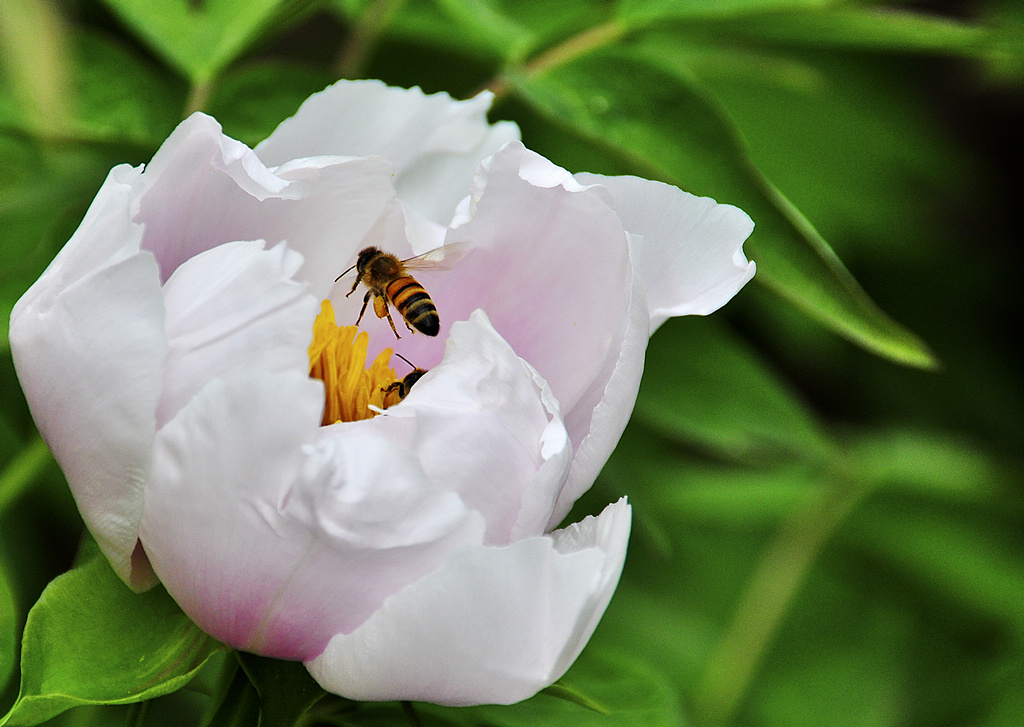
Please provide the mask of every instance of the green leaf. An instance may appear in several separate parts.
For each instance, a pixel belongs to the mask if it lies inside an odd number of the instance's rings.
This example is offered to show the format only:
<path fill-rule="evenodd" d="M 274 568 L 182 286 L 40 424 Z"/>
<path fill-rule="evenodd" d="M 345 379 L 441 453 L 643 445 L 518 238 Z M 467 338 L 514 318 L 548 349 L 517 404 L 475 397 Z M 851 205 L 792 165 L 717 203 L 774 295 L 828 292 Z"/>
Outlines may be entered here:
<path fill-rule="evenodd" d="M 260 696 L 244 670 L 236 663 L 233 675 L 223 692 L 217 708 L 206 727 L 250 727 L 261 724 L 265 727 L 278 727 L 272 723 L 260 723 Z"/>
<path fill-rule="evenodd" d="M 190 681 L 210 656 L 227 648 L 202 632 L 188 619 L 161 586 L 143 594 L 135 594 L 120 581 L 95 547 L 91 555 L 69 572 L 52 581 L 29 613 L 22 642 L 21 687 L 16 703 L 0 725 L 36 725 L 76 705 L 133 703 L 171 693 Z"/>
<path fill-rule="evenodd" d="M 848 541 L 898 571 L 927 593 L 931 601 L 951 610 L 986 615 L 1012 628 L 1016 639 L 1024 638 L 1024 552 L 1018 536 L 1024 524 L 1017 502 L 1012 506 L 966 508 L 962 502 L 923 501 L 910 494 L 887 493 L 872 499 L 859 513 L 847 533 Z"/>
<path fill-rule="evenodd" d="M 876 483 L 880 489 L 926 497 L 939 502 L 956 503 L 995 503 L 1008 493 L 1002 492 L 1001 483 L 1013 481 L 1015 474 L 985 452 L 970 444 L 961 437 L 947 434 L 924 432 L 902 427 L 897 429 L 872 431 L 859 436 L 851 443 L 850 451 L 862 476 Z"/>
<path fill-rule="evenodd" d="M 757 356 L 715 320 L 696 316 L 670 319 L 657 332 L 648 349 L 643 378 L 633 418 L 667 435 L 716 451 L 729 458 L 777 457 L 785 453 L 819 459 L 831 450 L 832 445 L 809 411 Z"/>
<path fill-rule="evenodd" d="M 41 273 L 75 229 L 111 166 L 133 156 L 117 148 L 98 145 L 40 143 L 23 135 L 0 133 L 0 167 L 4 172 L 0 177 L 0 316 L 3 320 L 0 324 L 0 352 L 8 350 L 9 316 L 15 302 Z"/>
<path fill-rule="evenodd" d="M 262 712 L 261 725 L 287 727 L 301 723 L 302 717 L 327 694 L 313 679 L 303 664 L 266 658 L 238 651 L 237 657 L 245 673 L 258 692 Z"/>
<path fill-rule="evenodd" d="M 589 696 L 567 685 L 560 680 L 541 691 L 542 694 L 559 698 L 580 706 L 597 713 L 605 715 L 610 715 L 609 709 Z"/>
<path fill-rule="evenodd" d="M 244 52 L 263 34 L 279 31 L 312 6 L 311 0 L 207 0 L 199 4 L 186 0 L 105 0 L 106 4 L 124 20 L 155 52 L 197 86 L 210 83 L 216 75 Z"/>
<path fill-rule="evenodd" d="M 673 685 L 659 671 L 628 653 L 604 649 L 591 644 L 562 679 L 563 688 L 587 696 L 587 700 L 602 706 L 607 713 L 543 693 L 523 702 L 508 706 L 489 706 L 445 708 L 424 704 L 415 704 L 415 711 L 429 715 L 440 724 L 473 726 L 514 727 L 533 725 L 579 727 L 615 725 L 619 727 L 680 727 L 687 724 Z"/>
<path fill-rule="evenodd" d="M 19 614 L 6 559 L 0 555 L 0 694 L 2 694 L 13 671 L 16 663 Z"/>
<path fill-rule="evenodd" d="M 0 519 L 4 516 L 7 510 L 33 483 L 42 470 L 53 461 L 47 446 L 40 438 L 36 437 L 22 448 L 20 452 L 0 472 Z"/>
<path fill-rule="evenodd" d="M 521 58 L 536 41 L 533 33 L 502 12 L 499 4 L 485 0 L 438 0 L 439 7 L 455 22 L 457 33 L 476 38 L 490 50 L 495 58 Z M 570 6 L 574 3 L 564 3 L 559 6 Z"/>
<path fill-rule="evenodd" d="M 739 134 L 718 102 L 680 64 L 666 63 L 656 46 L 601 46 L 568 62 L 542 67 L 524 75 L 510 77 L 518 95 L 559 124 L 632 162 L 638 172 L 743 208 L 757 224 L 745 250 L 759 264 L 756 279 L 838 333 L 876 353 L 910 366 L 935 367 L 935 358 L 921 340 L 891 319 L 871 300 L 812 225 L 753 165 Z"/>
<path fill-rule="evenodd" d="M 780 12 L 760 14 L 707 24 L 700 32 L 719 37 L 733 35 L 775 43 L 820 47 L 909 52 L 922 52 L 986 58 L 996 49 L 1000 36 L 993 29 L 946 18 L 887 8 L 846 6 L 812 11 Z"/>
<path fill-rule="evenodd" d="M 294 114 L 303 101 L 314 93 L 321 91 L 335 80 L 329 73 L 303 66 L 273 62 L 265 62 L 228 72 L 220 79 L 207 107 L 207 111 L 221 123 L 224 133 L 253 147 L 268 136 L 281 122 Z"/>
<path fill-rule="evenodd" d="M 616 4 L 617 15 L 633 24 L 641 24 L 672 19 L 702 19 L 777 12 L 798 8 L 818 8 L 836 4 L 837 0 L 619 0 Z"/>
<path fill-rule="evenodd" d="M 60 140 L 136 144 L 155 149 L 178 123 L 186 94 L 183 84 L 107 36 L 80 32 L 73 35 L 66 45 L 67 56 L 61 59 L 67 86 L 62 89 L 63 110 L 59 126 L 40 130 L 35 117 L 0 85 L 0 126 Z"/>

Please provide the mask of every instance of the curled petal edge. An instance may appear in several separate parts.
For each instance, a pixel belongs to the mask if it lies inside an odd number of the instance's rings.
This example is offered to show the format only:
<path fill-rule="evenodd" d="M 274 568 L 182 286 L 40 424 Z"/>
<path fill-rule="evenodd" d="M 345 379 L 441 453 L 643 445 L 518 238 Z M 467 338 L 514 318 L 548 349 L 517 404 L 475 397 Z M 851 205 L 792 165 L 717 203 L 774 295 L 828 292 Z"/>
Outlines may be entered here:
<path fill-rule="evenodd" d="M 351 699 L 374 701 L 414 700 L 454 706 L 491 703 L 510 704 L 527 699 L 562 676 L 585 646 L 610 600 L 622 571 L 631 523 L 631 510 L 624 497 L 598 515 L 547 536 L 530 538 L 502 548 L 471 547 L 460 550 L 440 569 L 393 595 L 355 632 L 333 636 L 323 653 L 305 663 L 312 676 L 324 689 Z"/>

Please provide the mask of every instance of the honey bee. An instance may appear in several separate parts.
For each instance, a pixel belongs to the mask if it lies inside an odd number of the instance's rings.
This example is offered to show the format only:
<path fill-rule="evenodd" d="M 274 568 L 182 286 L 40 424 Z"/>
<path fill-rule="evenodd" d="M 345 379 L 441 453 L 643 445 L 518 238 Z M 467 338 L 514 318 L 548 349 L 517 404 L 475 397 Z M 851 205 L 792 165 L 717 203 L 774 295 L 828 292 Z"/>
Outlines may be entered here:
<path fill-rule="evenodd" d="M 402 355 L 397 353 L 395 355 L 414 368 L 411 372 L 401 379 L 381 388 L 385 396 L 385 402 L 393 394 L 397 394 L 398 399 L 395 403 L 401 402 L 409 393 L 414 384 L 428 372 L 416 366 Z"/>
<path fill-rule="evenodd" d="M 369 301 L 373 297 L 374 311 L 378 318 L 386 318 L 397 338 L 401 339 L 390 313 L 389 303 L 393 304 L 402 316 L 407 328 L 414 333 L 418 331 L 429 336 L 437 336 L 440 330 L 440 319 L 436 306 L 425 289 L 409 274 L 408 270 L 422 270 L 443 269 L 450 266 L 459 255 L 455 254 L 462 249 L 462 245 L 449 245 L 422 255 L 403 260 L 376 247 L 367 247 L 359 252 L 356 263 L 336 278 L 335 283 L 355 268 L 357 274 L 355 282 L 346 297 L 352 296 L 361 282 L 367 289 L 356 325 L 361 321 Z"/>

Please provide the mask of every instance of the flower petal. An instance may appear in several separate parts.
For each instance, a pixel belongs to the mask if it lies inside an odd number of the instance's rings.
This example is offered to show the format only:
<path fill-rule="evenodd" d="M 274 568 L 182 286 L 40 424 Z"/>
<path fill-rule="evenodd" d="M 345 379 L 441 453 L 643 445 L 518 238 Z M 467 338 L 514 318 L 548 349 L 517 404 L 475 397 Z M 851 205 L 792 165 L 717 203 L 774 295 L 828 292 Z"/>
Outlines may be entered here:
<path fill-rule="evenodd" d="M 634 259 L 644 283 L 649 304 L 653 332 L 669 317 L 694 314 L 704 315 L 719 309 L 754 275 L 755 265 L 744 257 L 742 245 L 753 229 L 753 223 L 743 211 L 730 205 L 716 203 L 713 199 L 691 195 L 671 185 L 630 176 L 610 177 L 585 173 L 574 175 L 580 183 L 604 186 L 611 192 L 616 210 L 626 230 L 632 234 Z"/>
<path fill-rule="evenodd" d="M 649 310 L 643 284 L 638 275 L 634 274 L 621 339 L 585 394 L 572 409 L 565 413 L 566 427 L 574 443 L 575 451 L 571 468 L 547 527 L 555 528 L 571 509 L 575 501 L 591 487 L 615 447 L 631 416 L 639 389 L 650 330 Z"/>
<path fill-rule="evenodd" d="M 463 320 L 477 307 L 485 310 L 498 333 L 545 378 L 565 412 L 571 410 L 586 392 L 619 343 L 630 287 L 631 276 L 627 238 L 603 188 L 581 189 L 567 176 L 571 189 L 561 183 L 558 168 L 516 142 L 494 155 L 479 183 L 471 219 L 449 232 L 447 243 L 468 242 L 474 250 L 451 271 L 436 274 L 437 285 L 431 291 L 442 317 L 442 336 L 447 320 Z M 544 165 L 551 171 L 542 177 L 551 187 L 537 186 L 538 165 Z"/>
<path fill-rule="evenodd" d="M 208 383 L 157 435 L 152 476 L 147 486 L 141 537 L 154 568 L 171 595 L 203 630 L 234 647 L 278 658 L 309 659 L 320 653 L 334 633 L 352 631 L 393 592 L 440 566 L 456 548 L 482 541 L 482 519 L 466 509 L 456 495 L 431 486 L 413 458 L 379 439 L 363 436 L 337 437 L 318 427 L 323 398 L 322 384 L 299 373 L 272 373 L 257 370 Z"/>
<path fill-rule="evenodd" d="M 430 220 L 447 226 L 458 201 L 465 195 L 478 163 L 508 142 L 519 138 L 518 128 L 508 121 L 489 126 L 486 117 L 493 95 L 485 91 L 466 101 L 455 101 L 447 93 L 425 94 L 418 88 L 404 89 L 389 87 L 378 81 L 341 81 L 306 100 L 294 116 L 281 124 L 270 137 L 256 147 L 257 154 L 271 167 L 292 159 L 319 155 L 382 156 L 395 164 L 399 194 L 405 203 Z"/>
<path fill-rule="evenodd" d="M 143 486 L 148 475 L 165 351 L 164 316 L 158 269 L 151 254 L 139 251 L 141 228 L 131 223 L 128 214 L 137 171 L 119 166 L 111 172 L 76 233 L 35 284 L 15 306 L 11 316 L 10 341 L 16 369 L 37 426 L 65 474 L 87 526 L 120 577 L 139 591 L 156 583 L 145 557 L 131 558 L 136 547 L 143 504 Z"/>
<path fill-rule="evenodd" d="M 157 414 L 158 426 L 162 426 L 210 380 L 254 368 L 272 371 L 295 371 L 308 374 L 309 362 L 306 348 L 316 311 L 316 300 L 293 277 L 302 264 L 302 257 L 281 244 L 264 251 L 263 241 L 226 243 L 189 259 L 176 269 L 164 286 L 168 348 L 163 390 Z"/>
<path fill-rule="evenodd" d="M 186 260 L 226 242 L 263 239 L 270 247 L 284 240 L 306 260 L 300 278 L 311 283 L 313 295 L 325 298 L 336 276 L 344 269 L 382 216 L 390 214 L 396 203 L 391 167 L 385 159 L 346 159 L 326 157 L 298 160 L 271 170 L 246 146 L 223 135 L 216 121 L 202 114 L 194 114 L 180 124 L 152 159 L 143 175 L 135 219 L 145 224 L 143 247 L 156 254 L 164 281 Z"/>
<path fill-rule="evenodd" d="M 518 357 L 493 328 L 483 312 L 477 311 L 466 321 L 453 324 L 443 361 L 418 382 L 407 398 L 367 425 L 417 455 L 428 477 L 457 493 L 468 506 L 482 513 L 487 523 L 486 545 L 502 544 L 544 532 L 569 468 L 572 450 L 553 395 L 534 369 Z"/>
<path fill-rule="evenodd" d="M 622 500 L 606 508 L 602 514 L 547 537 L 528 538 L 505 548 L 465 548 L 455 554 L 442 568 L 392 596 L 371 618 L 352 634 L 335 636 L 321 655 L 306 663 L 311 674 L 325 689 L 354 700 L 419 700 L 448 705 L 491 703 L 509 704 L 528 698 L 561 677 L 582 650 L 605 609 L 621 573 L 630 527 L 630 507 Z"/>

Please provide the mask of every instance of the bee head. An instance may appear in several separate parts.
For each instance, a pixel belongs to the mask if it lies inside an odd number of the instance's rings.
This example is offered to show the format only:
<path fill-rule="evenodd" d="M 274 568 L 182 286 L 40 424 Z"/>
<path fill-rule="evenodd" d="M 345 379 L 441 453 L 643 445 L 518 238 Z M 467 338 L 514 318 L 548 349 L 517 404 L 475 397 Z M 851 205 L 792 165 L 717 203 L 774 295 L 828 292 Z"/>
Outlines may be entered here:
<path fill-rule="evenodd" d="M 357 257 L 355 267 L 361 275 L 369 263 L 374 259 L 382 254 L 381 249 L 371 246 L 361 250 Z"/>

